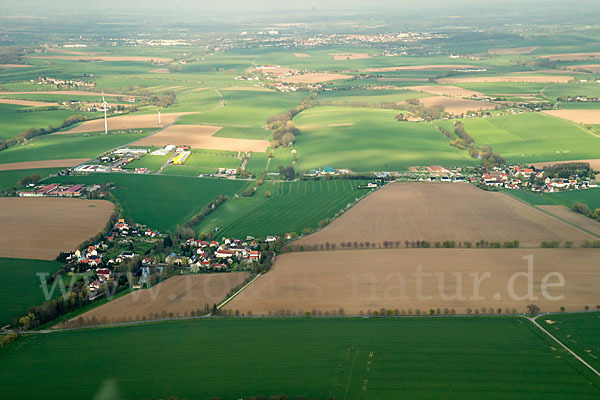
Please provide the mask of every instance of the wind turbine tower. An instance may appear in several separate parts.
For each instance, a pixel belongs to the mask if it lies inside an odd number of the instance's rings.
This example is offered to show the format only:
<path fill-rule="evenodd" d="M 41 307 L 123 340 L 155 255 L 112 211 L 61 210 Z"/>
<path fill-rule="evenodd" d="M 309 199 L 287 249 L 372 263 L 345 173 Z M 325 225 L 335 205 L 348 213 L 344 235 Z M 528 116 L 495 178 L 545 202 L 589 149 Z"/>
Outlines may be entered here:
<path fill-rule="evenodd" d="M 108 132 L 107 127 L 107 113 L 108 105 L 105 100 L 104 95 L 103 93 L 102 96 L 103 103 L 102 103 L 104 111 L 104 120 L 105 134 L 109 133 Z"/>
<path fill-rule="evenodd" d="M 158 124 L 161 124 L 161 111 L 158 111 Z"/>

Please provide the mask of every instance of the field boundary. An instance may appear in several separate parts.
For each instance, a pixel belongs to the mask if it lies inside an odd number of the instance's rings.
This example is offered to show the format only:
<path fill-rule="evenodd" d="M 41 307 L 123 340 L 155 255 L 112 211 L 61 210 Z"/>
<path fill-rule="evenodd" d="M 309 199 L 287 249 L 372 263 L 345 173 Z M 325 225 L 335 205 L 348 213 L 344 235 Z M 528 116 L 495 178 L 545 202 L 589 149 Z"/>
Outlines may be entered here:
<path fill-rule="evenodd" d="M 228 303 L 232 300 L 255 281 L 263 274 L 259 272 L 259 274 L 237 291 L 228 298 L 226 299 L 217 306 L 217 310 L 219 310 Z"/>

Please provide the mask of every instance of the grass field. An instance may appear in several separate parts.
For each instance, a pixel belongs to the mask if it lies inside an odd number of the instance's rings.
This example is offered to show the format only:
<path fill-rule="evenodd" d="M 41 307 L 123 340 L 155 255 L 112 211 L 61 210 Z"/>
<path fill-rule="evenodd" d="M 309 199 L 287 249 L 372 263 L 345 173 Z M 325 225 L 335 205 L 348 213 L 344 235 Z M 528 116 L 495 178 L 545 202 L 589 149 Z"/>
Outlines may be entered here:
<path fill-rule="evenodd" d="M 40 175 L 42 178 L 57 172 L 61 170 L 61 168 L 44 168 L 42 169 L 32 169 L 22 170 L 4 171 L 0 171 L 0 191 L 13 187 L 16 187 L 19 180 L 25 177 L 30 176 L 36 174 Z"/>
<path fill-rule="evenodd" d="M 146 168 L 154 172 L 156 172 L 170 157 L 170 155 L 161 156 L 153 155 L 148 154 L 141 158 L 142 159 L 135 160 L 128 164 L 125 168 L 127 169 Z"/>
<path fill-rule="evenodd" d="M 4 258 L 0 258 L 0 271 L 2 275 L 0 282 L 0 313 L 0 325 L 5 325 L 11 323 L 13 318 L 22 316 L 27 310 L 30 307 L 38 305 L 45 301 L 43 290 L 40 286 L 40 279 L 35 273 L 46 273 L 50 275 L 60 269 L 61 265 L 54 261 L 37 260 Z"/>
<path fill-rule="evenodd" d="M 84 113 L 65 110 L 40 111 L 24 112 L 18 112 L 18 110 L 32 109 L 31 107 L 17 106 L 19 105 L 0 104 L 0 139 L 5 139 L 17 136 L 21 132 L 33 128 L 46 128 L 50 125 L 54 126 L 58 126 L 68 117 L 72 115 L 84 115 Z"/>
<path fill-rule="evenodd" d="M 52 135 L 39 136 L 25 145 L 16 145 L 0 152 L 0 163 L 7 163 L 32 161 L 83 158 L 92 158 L 106 151 L 116 147 L 121 146 L 142 138 L 148 134 L 147 132 L 140 134 L 133 133 L 113 134 L 106 135 L 97 133 L 93 134 L 74 134 Z"/>
<path fill-rule="evenodd" d="M 116 187 L 113 192 L 123 207 L 125 216 L 130 219 L 161 231 L 174 230 L 176 226 L 182 224 L 195 215 L 209 202 L 213 200 L 219 195 L 233 195 L 244 187 L 247 182 L 227 180 L 207 179 L 154 175 L 114 174 L 94 174 L 86 176 L 54 177 L 51 182 L 66 182 L 92 184 L 100 184 L 113 183 Z"/>
<path fill-rule="evenodd" d="M 307 170 L 313 168 L 320 168 L 330 165 L 336 168 L 348 168 L 355 171 L 384 171 L 405 169 L 410 166 L 437 164 L 447 166 L 463 166 L 476 164 L 474 160 L 467 153 L 449 145 L 448 140 L 433 125 L 423 122 L 397 122 L 394 118 L 398 112 L 391 110 L 339 107 L 315 107 L 301 113 L 293 120 L 302 133 L 296 139 L 295 146 L 298 152 L 297 170 Z"/>
<path fill-rule="evenodd" d="M 569 207 L 571 207 L 573 203 L 578 202 L 587 204 L 591 209 L 600 208 L 600 188 L 594 188 L 592 189 L 539 194 L 526 190 L 507 190 L 504 192 L 533 205 L 563 205 Z"/>
<path fill-rule="evenodd" d="M 588 312 L 590 313 L 574 314 L 554 315 L 547 317 L 539 317 L 536 321 L 596 369 L 600 369 L 600 337 L 597 332 L 600 328 L 600 313 L 596 312 Z M 598 311 L 595 304 L 590 304 L 590 309 Z"/>
<path fill-rule="evenodd" d="M 600 151 L 600 137 L 594 135 L 576 124 L 554 117 L 539 113 L 526 113 L 514 115 L 507 115 L 489 118 L 472 118 L 463 120 L 466 131 L 475 139 L 475 143 L 480 146 L 491 145 L 494 151 L 505 157 L 508 163 L 529 163 L 547 161 L 554 161 L 588 159 L 596 158 Z M 437 124 L 452 130 L 452 121 L 444 121 Z"/>
<path fill-rule="evenodd" d="M 220 398 L 225 399 L 283 394 L 293 398 L 387 399 L 410 398 L 445 399 L 480 399 L 483 393 L 487 399 L 591 399 L 600 396 L 600 382 L 564 351 L 551 349 L 555 345 L 526 320 L 515 318 L 416 319 L 282 319 L 274 320 L 252 319 L 188 321 L 106 329 L 95 329 L 30 336 L 18 340 L 1 353 L 0 396 L 22 399 L 38 398 L 40 389 L 44 387 L 46 399 L 64 398 L 64 393 L 77 398 L 105 395 L 127 399 L 176 397 L 194 399 Z M 65 352 L 69 353 L 69 380 L 64 380 L 64 370 L 54 367 L 62 362 Z M 91 363 L 111 365 L 103 374 L 89 374 Z M 130 374 L 132 362 L 144 366 L 144 374 Z M 115 353 L 92 343 L 110 343 Z M 28 376 L 36 376 L 35 384 L 22 384 Z"/>
<path fill-rule="evenodd" d="M 277 183 L 265 182 L 253 196 L 248 198 L 242 197 L 226 202 L 201 222 L 197 229 L 199 231 L 209 231 L 216 227 L 221 228 L 216 237 L 227 236 L 244 238 L 248 235 L 259 237 L 265 237 L 269 235 L 280 235 L 293 232 L 300 234 L 304 228 L 315 228 L 321 219 L 329 218 L 368 191 L 358 190 L 356 186 L 366 183 L 362 181 L 344 180 L 321 181 L 281 182 Z M 266 192 L 271 194 L 270 198 L 265 197 Z"/>

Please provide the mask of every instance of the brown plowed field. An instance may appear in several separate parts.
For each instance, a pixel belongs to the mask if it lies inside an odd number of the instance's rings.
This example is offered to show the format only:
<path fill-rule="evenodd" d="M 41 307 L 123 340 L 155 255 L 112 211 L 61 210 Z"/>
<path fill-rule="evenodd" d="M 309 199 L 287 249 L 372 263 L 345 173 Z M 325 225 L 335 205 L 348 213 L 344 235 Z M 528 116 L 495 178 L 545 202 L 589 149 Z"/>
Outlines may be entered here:
<path fill-rule="evenodd" d="M 401 88 L 404 89 L 427 93 L 434 95 L 456 97 L 462 98 L 463 97 L 481 97 L 485 96 L 482 93 L 458 87 L 454 86 L 409 86 Z"/>
<path fill-rule="evenodd" d="M 33 101 L 26 100 L 8 99 L 0 99 L 0 104 L 9 104 L 27 106 L 41 107 L 42 106 L 58 106 L 58 103 L 49 102 Z M 1 96 L 2 92 L 0 92 Z"/>
<path fill-rule="evenodd" d="M 545 55 L 540 58 L 546 58 L 553 61 L 575 61 L 573 60 L 600 59 L 600 52 L 593 52 L 591 53 L 571 53 L 563 54 Z"/>
<path fill-rule="evenodd" d="M 0 64 L 0 68 L 24 68 L 33 67 L 33 65 L 19 64 Z"/>
<path fill-rule="evenodd" d="M 161 124 L 158 123 L 158 114 L 134 115 L 127 115 L 108 118 L 108 130 L 134 129 L 149 128 L 159 128 L 174 123 L 181 115 L 194 114 L 189 112 L 187 113 L 167 113 L 161 114 Z M 55 135 L 88 132 L 93 132 L 104 131 L 104 119 L 95 119 L 97 120 L 86 121 L 70 130 L 54 133 Z"/>
<path fill-rule="evenodd" d="M 94 56 L 84 56 L 74 55 L 70 56 L 29 56 L 26 58 L 38 59 L 61 60 L 70 60 L 77 61 L 81 60 L 88 61 L 132 61 L 149 62 L 153 62 L 164 63 L 172 61 L 172 58 L 156 57 L 132 56 L 106 56 L 102 55 Z"/>
<path fill-rule="evenodd" d="M 567 83 L 575 79 L 571 76 L 566 76 L 554 75 L 550 76 L 540 75 L 528 75 L 526 76 L 501 76 L 479 77 L 444 78 L 438 79 L 437 82 L 443 84 L 475 83 Z"/>
<path fill-rule="evenodd" d="M 303 74 L 286 77 L 280 79 L 281 81 L 291 83 L 316 83 L 352 78 L 352 75 L 347 75 L 332 73 L 310 73 L 306 74 Z"/>
<path fill-rule="evenodd" d="M 294 245 L 321 245 L 327 242 L 335 243 L 339 246 L 341 242 L 370 242 L 378 245 L 385 241 L 410 241 L 425 240 L 430 242 L 450 240 L 475 242 L 480 240 L 493 241 L 504 241 L 519 240 L 522 247 L 538 247 L 542 241 L 552 240 L 580 242 L 594 237 L 572 226 L 502 193 L 482 191 L 469 183 L 422 183 L 393 183 L 370 195 L 322 230 L 298 240 Z"/>
<path fill-rule="evenodd" d="M 505 48 L 496 49 L 492 49 L 488 50 L 489 55 L 490 54 L 499 55 L 509 55 L 528 54 L 532 52 L 540 46 L 530 46 L 528 47 Z"/>
<path fill-rule="evenodd" d="M 54 160 L 36 161 L 24 162 L 12 163 L 0 164 L 0 171 L 21 170 L 43 168 L 60 168 L 73 167 L 83 163 L 88 159 L 65 159 L 63 160 Z"/>
<path fill-rule="evenodd" d="M 0 232 L 0 257 L 9 257 L 35 259 L 53 259 L 62 251 L 72 251 L 81 243 L 103 230 L 114 209 L 113 203 L 102 200 L 88 200 L 57 198 L 0 198 L 0 218 L 2 225 Z"/>
<path fill-rule="evenodd" d="M 591 249 L 395 249 L 391 250 L 349 250 L 297 253 L 279 255 L 271 271 L 262 276 L 230 302 L 225 308 L 261 315 L 288 309 L 294 312 L 315 310 L 326 311 L 344 309 L 345 313 L 354 315 L 371 310 L 388 309 L 429 311 L 438 308 L 455 309 L 456 313 L 465 313 L 467 307 L 474 309 L 490 308 L 515 309 L 520 313 L 525 312 L 528 304 L 534 303 L 544 311 L 558 311 L 562 305 L 568 310 L 582 310 L 587 305 L 597 305 L 600 280 L 600 249 Z M 560 300 L 549 300 L 541 291 L 541 280 L 550 272 L 559 272 L 565 279 L 564 287 L 547 287 L 547 296 L 565 296 Z M 532 293 L 537 299 L 520 299 L 512 295 L 523 296 L 527 295 L 528 279 L 524 275 L 514 279 L 512 293 L 508 289 L 512 274 L 529 271 L 527 256 L 533 256 Z M 551 285 L 559 282 L 558 276 L 552 276 L 546 281 Z M 480 279 L 481 284 L 476 292 L 474 282 Z"/>
<path fill-rule="evenodd" d="M 271 143 L 266 140 L 258 140 L 240 139 L 212 136 L 222 128 L 220 126 L 204 125 L 172 125 L 156 134 L 146 137 L 132 145 L 145 146 L 164 146 L 172 144 L 177 145 L 187 145 L 192 148 L 234 151 L 266 152 Z"/>
<path fill-rule="evenodd" d="M 250 274 L 246 272 L 206 274 L 179 276 L 172 277 L 149 289 L 138 290 L 92 310 L 81 315 L 85 319 L 91 319 L 95 317 L 100 321 L 115 322 L 127 319 L 155 318 L 154 314 L 163 312 L 183 315 L 192 311 L 204 310 L 206 303 L 212 309 L 213 305 L 222 301 L 232 289 L 243 283 Z"/>
<path fill-rule="evenodd" d="M 366 59 L 372 57 L 367 53 L 329 53 L 329 55 L 333 57 L 335 61 L 347 60 Z"/>
<path fill-rule="evenodd" d="M 399 66 L 393 67 L 371 68 L 364 70 L 370 72 L 382 72 L 405 71 L 421 71 L 444 70 L 452 70 L 460 68 L 476 68 L 470 65 L 420 65 L 416 66 Z"/>
<path fill-rule="evenodd" d="M 298 58 L 310 58 L 311 56 L 309 54 L 305 53 L 293 53 L 294 56 Z"/>
<path fill-rule="evenodd" d="M 24 91 L 20 92 L 10 91 L 0 91 L 0 95 L 10 95 L 33 94 L 59 94 L 63 95 L 84 96 L 101 96 L 102 94 L 101 92 L 81 91 L 73 90 L 69 91 L 61 90 L 55 91 Z M 132 97 L 136 96 L 122 95 L 116 94 L 104 93 L 104 96 L 109 97 L 121 96 Z"/>
<path fill-rule="evenodd" d="M 455 115 L 460 115 L 465 113 L 468 111 L 487 110 L 496 109 L 496 104 L 488 102 L 464 99 L 460 98 L 453 98 L 445 96 L 436 96 L 434 97 L 422 98 L 418 100 L 427 107 L 432 107 L 439 106 L 443 107 L 445 111 Z"/>
<path fill-rule="evenodd" d="M 539 205 L 537 207 L 556 216 L 572 223 L 588 231 L 600 236 L 600 222 L 576 212 L 565 206 L 559 205 Z"/>
<path fill-rule="evenodd" d="M 570 109 L 566 110 L 562 110 L 552 110 L 544 111 L 544 113 L 565 119 L 578 123 L 583 124 L 600 124 L 600 110 L 576 110 Z"/>

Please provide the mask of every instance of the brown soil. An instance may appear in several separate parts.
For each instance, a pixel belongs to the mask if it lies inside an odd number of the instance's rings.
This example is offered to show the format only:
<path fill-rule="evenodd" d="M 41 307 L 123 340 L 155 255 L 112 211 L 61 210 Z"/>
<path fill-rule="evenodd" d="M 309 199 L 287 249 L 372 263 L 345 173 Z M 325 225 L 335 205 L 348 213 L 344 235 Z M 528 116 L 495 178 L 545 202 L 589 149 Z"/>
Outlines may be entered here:
<path fill-rule="evenodd" d="M 568 66 L 566 67 L 567 69 L 572 71 L 583 72 L 600 73 L 600 65 L 598 64 L 592 64 L 588 65 L 584 65 Z"/>
<path fill-rule="evenodd" d="M 582 60 L 591 59 L 595 60 L 600 58 L 600 53 L 597 52 L 593 53 L 571 53 L 563 54 L 545 55 L 540 58 L 547 58 L 553 61 L 567 61 Z"/>
<path fill-rule="evenodd" d="M 333 57 L 335 61 L 349 60 L 364 59 L 372 57 L 369 54 L 365 53 L 329 53 L 329 55 Z"/>
<path fill-rule="evenodd" d="M 29 56 L 26 58 L 38 59 L 61 60 L 70 60 L 77 61 L 81 60 L 86 61 L 131 61 L 148 62 L 167 63 L 173 60 L 169 58 L 157 57 L 131 56 L 106 56 L 102 55 L 94 56 L 82 56 L 75 55 L 71 56 Z"/>
<path fill-rule="evenodd" d="M 305 53 L 293 53 L 294 56 L 298 58 L 310 58 L 311 56 L 309 54 Z"/>
<path fill-rule="evenodd" d="M 83 163 L 87 161 L 87 159 L 64 159 L 62 160 L 56 160 L 38 161 L 24 162 L 12 163 L 0 164 L 0 171 L 21 170 L 31 169 L 46 168 L 60 168 L 73 167 Z"/>
<path fill-rule="evenodd" d="M 192 148 L 234 151 L 266 152 L 270 144 L 267 140 L 256 140 L 240 139 L 212 136 L 222 128 L 220 126 L 200 125 L 172 125 L 154 135 L 146 137 L 132 145 L 145 146 L 165 146 L 170 144 L 179 145 L 187 145 Z"/>
<path fill-rule="evenodd" d="M 108 130 L 132 129 L 151 128 L 159 128 L 174 123 L 181 115 L 194 114 L 189 112 L 187 113 L 165 113 L 161 114 L 161 124 L 158 123 L 158 114 L 134 115 L 128 115 L 112 117 L 108 118 Z M 54 133 L 55 135 L 88 132 L 93 132 L 104 131 L 104 118 L 88 121 L 87 121 L 67 131 Z"/>
<path fill-rule="evenodd" d="M 420 65 L 418 66 L 400 66 L 394 67 L 372 68 L 364 70 L 370 72 L 382 72 L 405 71 L 421 71 L 444 70 L 452 70 L 462 68 L 477 68 L 470 65 Z"/>
<path fill-rule="evenodd" d="M 456 86 L 408 86 L 403 88 L 404 89 L 427 93 L 434 95 L 446 96 L 455 97 L 485 97 L 482 93 L 466 89 L 461 88 Z"/>
<path fill-rule="evenodd" d="M 600 110 L 576 110 L 570 109 L 566 110 L 552 110 L 544 111 L 544 113 L 551 115 L 569 120 L 577 123 L 584 124 L 600 124 Z"/>
<path fill-rule="evenodd" d="M 332 73 L 309 73 L 307 74 L 290 76 L 279 79 L 284 82 L 293 83 L 310 83 L 308 84 L 317 83 L 351 78 L 353 77 L 351 75 L 347 75 Z"/>
<path fill-rule="evenodd" d="M 391 250 L 356 250 L 295 253 L 278 256 L 273 269 L 256 281 L 228 304 L 227 309 L 260 315 L 287 309 L 294 312 L 315 310 L 326 311 L 344 309 L 345 313 L 355 315 L 369 310 L 377 311 L 381 308 L 409 311 L 418 309 L 427 313 L 431 309 L 442 308 L 454 309 L 458 313 L 465 313 L 468 307 L 475 309 L 490 308 L 515 309 L 520 313 L 525 312 L 528 304 L 535 303 L 543 312 L 558 311 L 562 305 L 568 310 L 581 310 L 587 305 L 595 305 L 598 301 L 600 257 L 598 249 L 516 249 L 512 250 L 472 249 L 397 249 Z M 514 300 L 507 288 L 512 274 L 528 271 L 526 256 L 533 256 L 533 294 L 537 299 Z M 560 272 L 565 278 L 565 287 L 547 287 L 549 296 L 565 296 L 562 300 L 548 300 L 541 292 L 541 280 L 550 272 Z M 527 278 L 522 276 L 514 280 L 514 293 L 523 297 L 527 292 Z M 477 296 L 474 283 L 477 277 L 482 278 Z M 551 284 L 558 282 L 558 277 L 551 277 L 547 282 Z M 416 279 L 421 267 L 421 285 Z M 464 299 L 455 298 L 456 293 L 462 294 Z M 487 279 L 485 273 L 491 274 Z"/>
<path fill-rule="evenodd" d="M 572 210 L 565 206 L 559 205 L 541 205 L 537 207 L 558 217 L 562 219 L 572 223 L 588 231 L 600 236 L 600 222 L 576 212 Z"/>
<path fill-rule="evenodd" d="M 26 68 L 33 67 L 33 65 L 17 64 L 0 64 L 0 68 Z"/>
<path fill-rule="evenodd" d="M 2 225 L 0 232 L 0 257 L 10 257 L 34 259 L 53 259 L 62 251 L 72 251 L 81 243 L 103 230 L 114 208 L 113 203 L 102 200 L 88 200 L 57 198 L 0 198 L 0 218 Z"/>
<path fill-rule="evenodd" d="M 443 96 L 422 98 L 418 100 L 427 107 L 442 106 L 446 112 L 456 115 L 462 115 L 468 111 L 487 110 L 495 109 L 496 105 L 493 103 L 481 101 L 463 99 L 459 98 L 454 98 Z"/>
<path fill-rule="evenodd" d="M 538 48 L 540 46 L 531 46 L 527 47 L 505 48 L 496 49 L 492 49 L 488 50 L 489 55 L 490 54 L 497 55 L 509 55 L 528 54 L 532 52 Z"/>
<path fill-rule="evenodd" d="M 146 318 L 155 319 L 154 313 L 162 314 L 163 311 L 182 316 L 187 312 L 204 310 L 207 303 L 212 311 L 213 304 L 217 304 L 226 298 L 227 294 L 246 280 L 250 274 L 246 272 L 237 272 L 233 273 L 205 274 L 194 275 L 176 276 L 170 278 L 152 288 L 135 291 L 81 315 L 86 320 L 95 317 L 101 322 L 105 317 L 108 322 L 131 318 L 136 319 Z"/>
<path fill-rule="evenodd" d="M 571 76 L 565 76 L 555 75 L 551 76 L 537 75 L 528 75 L 524 76 L 501 76 L 479 77 L 444 78 L 436 80 L 438 82 L 444 84 L 471 83 L 519 83 L 523 82 L 530 83 L 567 83 L 575 79 Z"/>
<path fill-rule="evenodd" d="M 508 195 L 497 192 L 486 192 L 466 183 L 422 183 L 393 183 L 368 196 L 347 212 L 320 231 L 294 242 L 297 245 L 321 245 L 327 242 L 336 243 L 339 247 L 341 242 L 370 242 L 378 245 L 386 241 L 410 241 L 425 240 L 430 242 L 450 240 L 475 242 L 480 240 L 505 242 L 519 239 L 522 247 L 538 247 L 542 241 L 552 240 L 581 242 L 594 237 L 515 199 Z"/>
<path fill-rule="evenodd" d="M 25 91 L 21 92 L 5 91 L 0 91 L 0 95 L 10 95 L 33 94 L 59 94 L 63 95 L 84 96 L 100 96 L 103 94 L 99 92 L 83 91 L 78 91 L 74 90 L 70 91 L 63 91 L 59 90 L 57 91 Z M 122 95 L 116 94 L 104 93 L 104 96 L 109 97 L 123 96 L 130 97 L 134 97 L 136 96 Z"/>
<path fill-rule="evenodd" d="M 58 106 L 58 103 L 47 102 L 35 101 L 22 100 L 12 99 L 0 99 L 0 104 L 9 104 L 27 106 L 41 107 L 44 106 Z M 0 92 L 1 96 L 2 92 Z"/>
<path fill-rule="evenodd" d="M 168 72 L 170 71 L 166 68 L 156 68 L 158 69 L 153 69 L 147 72 L 151 73 L 166 74 L 170 73 Z"/>

